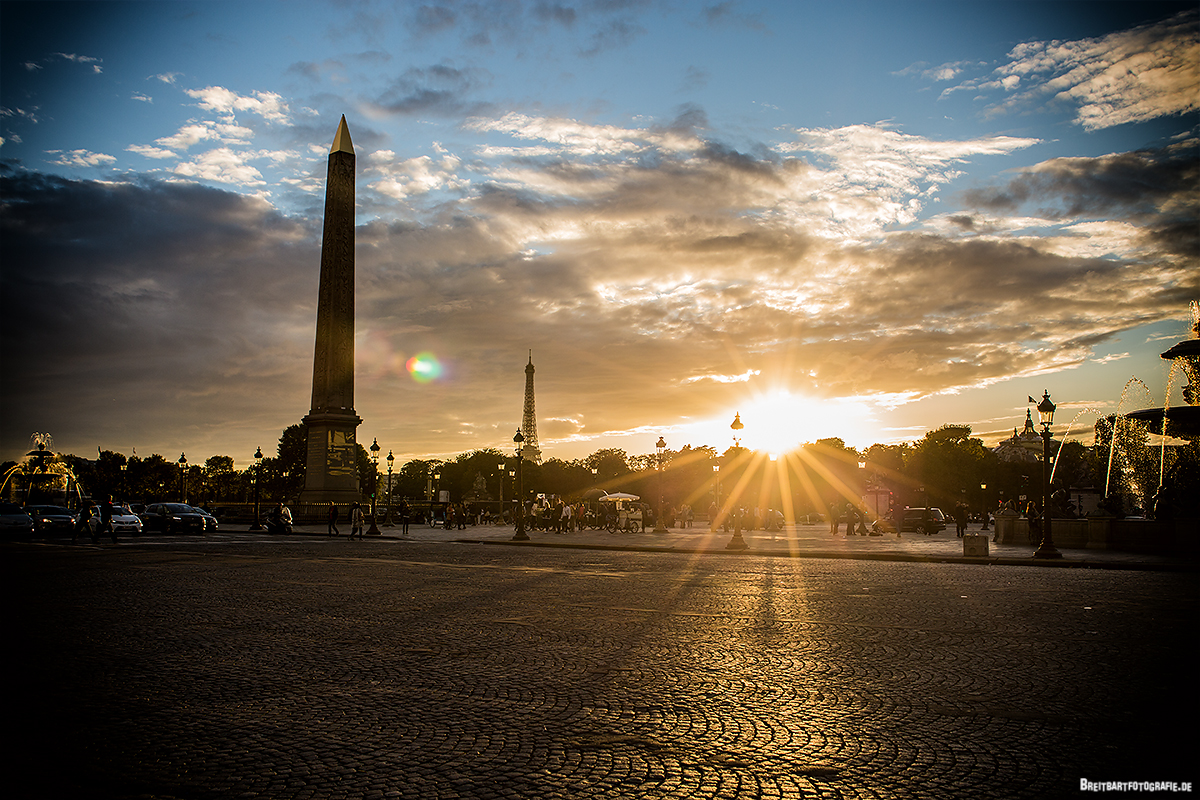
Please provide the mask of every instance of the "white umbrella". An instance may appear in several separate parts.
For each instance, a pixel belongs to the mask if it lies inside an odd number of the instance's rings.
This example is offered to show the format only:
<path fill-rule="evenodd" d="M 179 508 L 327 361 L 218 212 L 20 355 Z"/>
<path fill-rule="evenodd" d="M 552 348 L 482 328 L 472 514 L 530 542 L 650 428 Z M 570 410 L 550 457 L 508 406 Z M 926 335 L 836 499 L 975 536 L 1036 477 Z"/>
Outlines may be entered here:
<path fill-rule="evenodd" d="M 611 493 L 599 498 L 599 502 L 625 500 L 640 500 L 639 496 L 627 493 L 619 492 Z"/>

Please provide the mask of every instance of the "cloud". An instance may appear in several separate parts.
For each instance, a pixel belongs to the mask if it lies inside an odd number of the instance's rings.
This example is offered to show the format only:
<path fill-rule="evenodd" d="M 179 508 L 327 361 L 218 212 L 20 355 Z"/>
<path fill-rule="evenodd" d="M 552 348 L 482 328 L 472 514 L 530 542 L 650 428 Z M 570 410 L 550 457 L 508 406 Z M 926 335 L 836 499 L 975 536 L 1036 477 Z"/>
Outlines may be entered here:
<path fill-rule="evenodd" d="M 36 107 L 32 110 L 17 108 L 0 107 L 0 117 L 17 117 L 36 124 L 40 121 L 36 113 L 37 109 Z"/>
<path fill-rule="evenodd" d="M 385 176 L 370 183 L 372 189 L 394 199 L 403 199 L 441 189 L 462 189 L 469 183 L 457 174 L 462 161 L 450 154 L 437 161 L 426 156 L 400 160 L 389 150 L 373 151 L 367 158 L 369 174 Z"/>
<path fill-rule="evenodd" d="M 487 84 L 491 76 L 483 69 L 460 69 L 444 64 L 437 64 L 428 67 L 408 69 L 400 76 L 392 80 L 387 88 L 375 98 L 371 105 L 377 113 L 410 115 L 415 114 L 468 115 L 479 112 L 483 107 L 478 103 L 468 102 L 466 98 L 471 92 Z"/>
<path fill-rule="evenodd" d="M 724 413 L 747 393 L 787 390 L 816 397 L 854 396 L 879 406 L 1084 364 L 1113 332 L 1162 317 L 1200 292 L 1196 255 L 1171 223 L 1189 216 L 1189 144 L 1083 162 L 1047 161 L 970 196 L 971 204 L 922 223 L 919 213 L 968 162 L 1015 153 L 1034 141 L 1004 136 L 943 142 L 875 126 L 794 130 L 785 141 L 731 147 L 708 132 L 702 109 L 686 108 L 671 122 L 637 128 L 518 114 L 473 119 L 467 127 L 497 143 L 461 159 L 440 146 L 434 156 L 403 159 L 384 149 L 360 153 L 359 202 L 404 199 L 405 216 L 366 214 L 356 233 L 357 411 L 416 454 L 450 454 L 507 440 L 522 400 L 525 354 L 534 347 L 541 415 L 571 422 L 563 435 L 584 438 L 626 430 L 632 420 L 661 417 L 663 407 L 688 420 Z M 4 362 L 29 379 L 3 388 L 12 430 L 41 430 L 39 411 L 64 408 L 79 380 L 126 348 L 115 400 L 65 424 L 135 435 L 163 415 L 153 403 L 184 402 L 175 418 L 195 420 L 192 441 L 215 440 L 241 425 L 277 431 L 307 411 L 318 254 L 319 202 L 309 219 L 287 219 L 264 201 L 186 183 L 65 181 L 9 169 L 0 210 Z M 219 147 L 176 165 L 174 176 L 258 186 L 266 182 L 254 164 L 296 157 L 292 152 Z M 405 360 L 428 350 L 446 367 L 442 380 L 418 385 L 403 370 Z M 53 334 L 32 340 L 30 311 L 54 287 Z M 1057 215 L 1036 217 L 1025 205 L 1049 205 Z"/>
<path fill-rule="evenodd" d="M 91 66 L 93 73 L 98 74 L 102 73 L 102 69 L 99 65 L 102 59 L 77 54 L 55 53 L 54 55 L 68 61 Z"/>
<path fill-rule="evenodd" d="M 960 90 L 987 91 L 1002 90 L 1012 94 L 1008 99 L 988 107 L 992 115 L 1049 104 L 1074 108 L 1074 121 L 1087 130 L 1097 130 L 1124 124 L 1200 111 L 1200 12 L 1192 10 L 1158 22 L 1150 23 L 1100 37 L 1069 41 L 1033 41 L 1020 44 L 1008 52 L 1009 61 L 994 70 L 990 79 L 969 81 L 944 91 L 943 97 Z"/>
<path fill-rule="evenodd" d="M 154 100 L 150 96 L 140 93 L 135 92 L 131 95 L 131 99 L 140 101 L 152 104 Z"/>
<path fill-rule="evenodd" d="M 1186 139 L 1165 147 L 1108 155 L 1096 158 L 1057 158 L 1021 170 L 1001 186 L 974 189 L 966 193 L 966 201 L 986 210 L 1011 212 L 1030 204 L 1039 204 L 1039 213 L 1051 220 L 1087 221 L 1114 216 L 1138 227 L 1122 229 L 1126 255 L 1144 246 L 1190 259 L 1200 255 L 1200 236 L 1195 225 L 1200 216 L 1200 197 L 1195 189 L 1200 181 L 1200 139 Z M 1112 230 L 1111 222 L 1104 228 L 1089 226 L 1085 235 L 1102 242 Z"/>
<path fill-rule="evenodd" d="M 172 169 L 175 174 L 200 180 L 251 186 L 266 185 L 261 173 L 247 162 L 255 158 L 256 154 L 235 151 L 227 147 L 221 147 L 200 154 L 189 161 L 179 163 Z"/>
<path fill-rule="evenodd" d="M 210 86 L 202 89 L 184 90 L 187 95 L 199 101 L 198 106 L 202 109 L 231 116 L 240 111 L 246 111 L 260 116 L 267 121 L 289 124 L 289 108 L 280 95 L 273 92 L 256 91 L 251 95 L 242 95 L 220 86 Z"/>
<path fill-rule="evenodd" d="M 116 162 L 116 158 L 110 155 L 98 153 L 93 153 L 87 150 L 82 149 L 70 151 L 52 150 L 46 152 L 52 155 L 59 155 L 59 157 L 49 163 L 61 166 L 86 167 L 96 167 Z"/>
<path fill-rule="evenodd" d="M 310 346 L 315 276 L 296 271 L 295 265 L 318 259 L 314 229 L 285 219 L 260 200 L 189 184 L 77 182 L 5 169 L 0 176 L 6 202 L 0 213 L 0 254 L 5 265 L 0 303 L 0 359 L 22 379 L 4 379 L 5 435 L 23 436 L 50 421 L 60 441 L 82 438 L 127 450 L 166 430 L 203 440 L 221 426 L 256 427 L 272 416 L 286 424 L 308 409 L 265 409 L 255 398 L 265 382 L 303 394 L 307 377 L 300 342 Z M 89 386 L 89 403 L 78 403 L 78 393 L 62 391 L 70 386 Z M 196 420 L 184 432 L 171 419 Z"/>

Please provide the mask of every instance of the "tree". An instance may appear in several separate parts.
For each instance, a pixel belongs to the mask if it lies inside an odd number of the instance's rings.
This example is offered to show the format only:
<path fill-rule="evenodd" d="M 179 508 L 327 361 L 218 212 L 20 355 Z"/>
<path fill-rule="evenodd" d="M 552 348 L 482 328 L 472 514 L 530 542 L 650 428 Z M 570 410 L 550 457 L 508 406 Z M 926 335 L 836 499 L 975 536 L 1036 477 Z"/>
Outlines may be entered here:
<path fill-rule="evenodd" d="M 278 442 L 276 463 L 272 465 L 272 471 L 279 481 L 275 491 L 281 497 L 298 497 L 304 486 L 307 462 L 308 426 L 302 422 L 285 428 Z"/>
<path fill-rule="evenodd" d="M 924 498 L 915 498 L 910 495 L 908 505 L 924 505 L 950 507 L 959 502 L 967 502 L 973 507 L 980 507 L 984 501 L 980 484 L 985 482 L 995 456 L 983 446 L 981 439 L 970 437 L 971 427 L 960 425 L 945 425 L 928 433 L 910 449 L 905 469 L 907 477 L 920 483 L 918 488 L 924 490 Z"/>
<path fill-rule="evenodd" d="M 209 492 L 218 500 L 227 500 L 231 498 L 235 473 L 234 466 L 234 459 L 229 456 L 211 456 L 205 461 L 203 469 L 204 476 Z"/>

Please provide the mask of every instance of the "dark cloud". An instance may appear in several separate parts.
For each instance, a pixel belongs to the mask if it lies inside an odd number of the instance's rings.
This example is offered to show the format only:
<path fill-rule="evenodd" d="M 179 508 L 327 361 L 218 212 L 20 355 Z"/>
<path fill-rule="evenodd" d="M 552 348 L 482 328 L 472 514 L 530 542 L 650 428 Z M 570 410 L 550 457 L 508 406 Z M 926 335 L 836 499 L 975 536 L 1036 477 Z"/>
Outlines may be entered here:
<path fill-rule="evenodd" d="M 314 231 L 282 217 L 262 201 L 193 185 L 155 183 L 99 184 L 5 169 L 1 181 L 5 203 L 0 213 L 0 259 L 4 264 L 0 320 L 0 358 L 6 366 L 2 392 L 5 420 L 5 446 L 52 422 L 67 441 L 102 431 L 134 444 L 140 428 L 172 407 L 199 426 L 230 424 L 229 411 L 253 408 L 256 382 L 285 375 L 297 365 L 286 344 L 294 326 L 304 324 L 316 281 L 294 266 L 316 258 Z M 216 414 L 211 406 L 216 395 L 224 408 Z"/>
<path fill-rule="evenodd" d="M 434 114 L 460 116 L 481 113 L 484 106 L 477 102 L 470 102 L 467 98 L 470 93 L 488 84 L 489 76 L 484 69 L 459 69 L 443 63 L 422 68 L 411 68 L 392 81 L 386 90 L 374 100 L 374 105 L 382 110 L 399 114 Z"/>
<path fill-rule="evenodd" d="M 623 47 L 646 32 L 645 28 L 630 20 L 624 19 L 616 19 L 608 22 L 594 30 L 590 38 L 588 46 L 582 50 L 580 54 L 586 57 L 596 56 L 602 52 Z"/>
<path fill-rule="evenodd" d="M 1200 140 L 1195 139 L 1169 147 L 1114 154 L 1093 158 L 1057 158 L 1021 171 L 1001 187 L 979 189 L 967 193 L 967 200 L 972 204 L 984 208 L 1007 211 L 1015 210 L 1024 204 L 1049 201 L 1051 205 L 1042 207 L 1040 211 L 1058 217 L 1086 217 L 1116 213 L 1131 216 L 1155 214 L 1165 207 L 1181 201 L 1193 215 L 1198 210 L 1196 188 L 1200 183 Z"/>

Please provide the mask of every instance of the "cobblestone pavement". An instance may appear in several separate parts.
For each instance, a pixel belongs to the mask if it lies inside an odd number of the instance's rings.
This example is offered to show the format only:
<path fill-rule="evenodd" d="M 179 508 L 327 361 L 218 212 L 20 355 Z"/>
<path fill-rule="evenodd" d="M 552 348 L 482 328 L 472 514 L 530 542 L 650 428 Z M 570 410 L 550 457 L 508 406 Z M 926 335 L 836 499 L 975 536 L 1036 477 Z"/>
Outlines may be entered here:
<path fill-rule="evenodd" d="M 38 543 L 1 545 L 9 605 L 8 730 L 22 733 L 7 753 L 6 782 L 21 797 L 136 798 L 927 798 L 1076 796 L 1081 780 L 1190 781 L 1196 777 L 1194 647 L 1199 600 L 1193 572 L 1030 568 L 981 564 L 784 558 L 493 546 L 375 537 L 363 542 L 307 536 L 273 538 L 228 532 L 199 539 L 159 537 L 96 547 Z"/>

